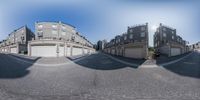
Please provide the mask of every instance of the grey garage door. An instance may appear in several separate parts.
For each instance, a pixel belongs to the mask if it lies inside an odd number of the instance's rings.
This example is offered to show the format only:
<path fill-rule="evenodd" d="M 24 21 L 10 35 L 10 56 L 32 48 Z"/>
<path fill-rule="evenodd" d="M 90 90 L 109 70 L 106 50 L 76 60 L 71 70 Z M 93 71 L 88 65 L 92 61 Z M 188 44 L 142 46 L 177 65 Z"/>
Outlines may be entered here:
<path fill-rule="evenodd" d="M 56 57 L 57 55 L 56 48 L 55 44 L 54 46 L 31 46 L 31 56 L 44 57 Z"/>
<path fill-rule="evenodd" d="M 11 51 L 9 52 L 13 53 L 17 53 L 17 49 L 18 48 L 14 47 L 10 49 Z"/>
<path fill-rule="evenodd" d="M 125 48 L 125 52 L 123 53 L 125 53 L 125 57 L 136 58 L 144 58 L 143 55 L 143 51 L 142 53 L 143 49 L 142 51 L 143 48 Z"/>
<path fill-rule="evenodd" d="M 179 48 L 171 48 L 171 56 L 174 56 L 182 54 L 181 53 L 181 49 Z"/>

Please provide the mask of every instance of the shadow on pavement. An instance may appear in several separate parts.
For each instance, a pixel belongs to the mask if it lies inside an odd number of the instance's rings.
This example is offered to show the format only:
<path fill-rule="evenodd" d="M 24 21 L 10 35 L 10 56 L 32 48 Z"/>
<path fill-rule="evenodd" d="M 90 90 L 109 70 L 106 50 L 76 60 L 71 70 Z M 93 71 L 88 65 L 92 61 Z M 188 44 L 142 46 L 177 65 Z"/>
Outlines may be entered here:
<path fill-rule="evenodd" d="M 77 61 L 73 61 L 77 64 L 81 66 L 86 67 L 91 69 L 102 70 L 112 70 L 119 69 L 127 67 L 138 68 L 138 66 L 136 67 L 127 65 L 123 63 L 121 63 L 112 59 L 101 53 L 97 53 L 95 54 L 91 54 L 91 55 L 86 57 L 83 59 Z"/>
<path fill-rule="evenodd" d="M 14 55 L 16 56 L 15 57 L 25 60 L 29 61 L 32 63 L 28 63 L 20 62 L 19 60 L 13 59 L 15 58 L 8 54 L 0 54 L 0 78 L 20 78 L 25 76 L 29 74 L 30 72 L 30 71 L 26 69 L 30 67 L 35 63 L 33 62 L 35 62 L 39 59 L 40 59 L 39 57 L 34 59 L 23 58 L 19 56 Z"/>
<path fill-rule="evenodd" d="M 170 71 L 180 75 L 183 76 L 191 77 L 196 78 L 200 78 L 200 54 L 198 53 L 194 53 L 192 54 L 186 58 L 176 63 L 165 66 L 163 66 L 164 68 Z"/>
<path fill-rule="evenodd" d="M 160 55 L 160 56 L 156 58 L 156 64 L 160 64 L 169 62 L 175 60 L 176 60 L 185 56 L 190 53 L 191 52 L 180 55 L 169 57 L 165 55 Z"/>

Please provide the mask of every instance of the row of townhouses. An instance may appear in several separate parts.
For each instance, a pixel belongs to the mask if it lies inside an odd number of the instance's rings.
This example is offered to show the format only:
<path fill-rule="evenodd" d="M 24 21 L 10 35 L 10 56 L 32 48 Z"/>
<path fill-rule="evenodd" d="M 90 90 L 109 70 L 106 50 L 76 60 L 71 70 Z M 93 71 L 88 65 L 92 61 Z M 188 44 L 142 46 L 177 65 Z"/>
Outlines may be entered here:
<path fill-rule="evenodd" d="M 111 42 L 106 43 L 103 51 L 110 54 L 115 55 L 127 57 L 132 58 L 136 58 L 140 59 L 143 58 L 147 58 L 148 52 L 148 23 L 145 23 L 147 24 L 132 26 L 128 27 L 127 32 L 123 33 L 123 34 L 115 36 L 115 38 L 110 41 Z"/>
<path fill-rule="evenodd" d="M 29 41 L 35 38 L 35 36 L 33 32 L 26 26 L 22 26 L 24 27 L 21 27 L 17 29 L 10 33 L 6 39 L 1 41 L 0 44 L 0 52 L 15 53 L 27 53 L 27 47 L 28 41 Z"/>
<path fill-rule="evenodd" d="M 189 50 L 193 51 L 194 50 L 200 50 L 200 42 L 198 42 L 189 46 Z"/>
<path fill-rule="evenodd" d="M 7 39 L 3 40 L 0 44 L 0 52 L 17 53 L 28 53 L 29 56 L 50 57 L 73 56 L 92 53 L 96 50 L 93 49 L 93 44 L 90 42 L 78 32 L 77 32 L 75 27 L 71 25 L 65 23 L 59 22 L 36 22 L 35 25 L 35 34 L 32 32 L 25 25 L 24 27 L 17 30 L 10 34 Z"/>
<path fill-rule="evenodd" d="M 163 24 L 161 22 L 160 24 L 156 31 L 154 35 L 154 44 L 155 50 L 161 53 L 162 54 L 169 56 L 174 56 L 178 55 L 183 54 L 189 51 L 189 47 L 185 44 L 188 42 L 184 40 L 178 35 L 177 34 L 176 29 L 170 27 L 165 25 L 161 25 Z"/>
<path fill-rule="evenodd" d="M 122 35 L 118 35 L 113 39 L 109 40 L 111 41 L 106 43 L 105 44 L 103 51 L 109 54 L 121 56 L 125 57 L 141 59 L 144 58 L 146 59 L 148 56 L 148 37 L 149 39 L 148 32 L 148 23 L 141 25 L 137 25 L 129 27 L 128 26 L 127 32 L 123 33 Z M 160 52 L 160 54 L 168 56 L 174 56 L 186 53 L 187 52 L 189 52 L 189 46 L 186 45 L 187 42 L 181 38 L 181 37 L 176 34 L 176 29 L 166 26 L 161 23 L 159 27 L 157 29 L 154 35 L 154 47 L 156 52 Z"/>

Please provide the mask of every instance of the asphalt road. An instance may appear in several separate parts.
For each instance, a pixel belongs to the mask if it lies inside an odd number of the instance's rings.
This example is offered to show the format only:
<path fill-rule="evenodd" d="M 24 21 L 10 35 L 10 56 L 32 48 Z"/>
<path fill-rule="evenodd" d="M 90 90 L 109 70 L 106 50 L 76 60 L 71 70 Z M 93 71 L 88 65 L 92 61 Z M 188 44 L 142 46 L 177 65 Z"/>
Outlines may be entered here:
<path fill-rule="evenodd" d="M 200 53 L 193 53 L 193 54 L 179 62 L 166 66 L 162 67 L 152 68 L 142 68 L 132 67 L 122 63 L 116 61 L 102 54 L 94 54 L 90 56 L 80 59 L 73 63 L 69 63 L 65 65 L 57 66 L 44 66 L 34 65 L 29 63 L 21 62 L 17 60 L 10 56 L 4 54 L 0 54 L 0 100 L 200 100 Z"/>

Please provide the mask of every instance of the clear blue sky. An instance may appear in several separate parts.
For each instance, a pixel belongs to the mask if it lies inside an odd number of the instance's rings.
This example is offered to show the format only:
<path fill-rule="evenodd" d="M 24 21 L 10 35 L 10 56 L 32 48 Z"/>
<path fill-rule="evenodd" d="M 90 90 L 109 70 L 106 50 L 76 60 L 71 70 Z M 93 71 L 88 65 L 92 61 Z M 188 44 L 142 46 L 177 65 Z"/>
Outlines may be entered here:
<path fill-rule="evenodd" d="M 24 25 L 28 25 L 34 32 L 34 23 L 37 21 L 62 21 L 71 24 L 76 27 L 79 32 L 89 40 L 93 43 L 97 42 L 99 40 L 105 39 L 109 40 L 115 36 L 122 33 L 126 31 L 127 27 L 133 25 L 138 24 L 149 23 L 149 37 L 151 47 L 153 43 L 153 37 L 154 31 L 152 27 L 158 26 L 160 22 L 164 24 L 172 27 L 177 29 L 177 34 L 183 38 L 191 43 L 195 43 L 200 40 L 200 28 L 199 24 L 200 20 L 200 2 L 196 1 L 188 0 L 170 0 L 166 1 L 162 0 L 5 0 L 0 1 L 0 40 L 5 39 L 9 33 L 18 28 Z"/>

